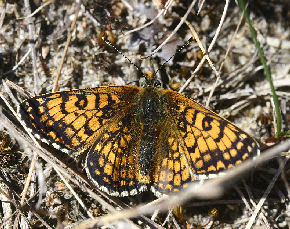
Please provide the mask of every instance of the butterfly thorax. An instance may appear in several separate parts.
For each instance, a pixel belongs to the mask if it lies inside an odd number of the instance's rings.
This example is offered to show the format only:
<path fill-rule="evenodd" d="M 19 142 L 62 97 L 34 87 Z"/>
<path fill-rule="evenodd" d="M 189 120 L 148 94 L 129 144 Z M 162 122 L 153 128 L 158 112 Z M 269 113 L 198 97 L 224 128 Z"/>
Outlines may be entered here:
<path fill-rule="evenodd" d="M 154 154 L 156 156 L 157 144 L 162 126 L 163 120 L 165 117 L 164 110 L 165 112 L 164 106 L 166 102 L 159 90 L 159 88 L 153 86 L 149 86 L 142 89 L 139 96 L 137 104 L 138 104 L 136 117 L 140 123 L 142 127 L 141 139 L 139 151 L 139 162 L 138 160 L 139 170 L 141 175 L 149 175 L 153 173 L 154 165 Z"/>

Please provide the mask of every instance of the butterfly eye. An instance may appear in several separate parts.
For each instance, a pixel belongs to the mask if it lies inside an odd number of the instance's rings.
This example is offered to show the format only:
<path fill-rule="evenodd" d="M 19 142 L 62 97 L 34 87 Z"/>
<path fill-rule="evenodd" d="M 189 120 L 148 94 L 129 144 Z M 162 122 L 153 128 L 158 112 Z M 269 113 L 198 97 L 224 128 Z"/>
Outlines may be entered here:
<path fill-rule="evenodd" d="M 159 80 L 155 80 L 154 85 L 154 87 L 161 87 L 161 82 Z"/>

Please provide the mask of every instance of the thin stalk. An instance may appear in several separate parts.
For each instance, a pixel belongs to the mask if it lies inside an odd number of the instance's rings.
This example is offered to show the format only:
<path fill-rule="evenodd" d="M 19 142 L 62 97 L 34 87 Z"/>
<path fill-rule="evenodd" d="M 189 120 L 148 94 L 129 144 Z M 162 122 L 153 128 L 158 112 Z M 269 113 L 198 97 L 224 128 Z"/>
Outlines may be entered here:
<path fill-rule="evenodd" d="M 281 134 L 281 126 L 282 128 L 281 116 L 278 99 L 272 79 L 269 67 L 268 67 L 266 59 L 263 51 L 260 46 L 260 44 L 257 38 L 257 33 L 253 26 L 252 25 L 246 5 L 244 0 L 238 0 L 238 3 L 243 12 L 246 21 L 249 26 L 250 32 L 254 43 L 258 51 L 258 54 L 268 81 L 269 82 L 272 95 L 273 99 L 274 102 L 277 128 L 276 130 L 275 137 L 279 137 Z"/>

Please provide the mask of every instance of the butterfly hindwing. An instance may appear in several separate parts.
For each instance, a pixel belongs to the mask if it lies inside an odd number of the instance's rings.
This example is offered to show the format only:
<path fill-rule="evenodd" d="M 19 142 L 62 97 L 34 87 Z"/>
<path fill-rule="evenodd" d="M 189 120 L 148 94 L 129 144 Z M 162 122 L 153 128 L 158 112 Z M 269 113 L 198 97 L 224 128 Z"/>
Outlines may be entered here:
<path fill-rule="evenodd" d="M 150 176 L 141 176 L 138 164 L 142 129 L 142 123 L 138 122 L 135 116 L 134 105 L 117 121 L 109 125 L 103 134 L 94 144 L 90 150 L 87 157 L 87 172 L 94 183 L 102 190 L 114 196 L 122 196 L 135 195 L 138 193 L 147 189 L 147 185 L 150 181 Z"/>
<path fill-rule="evenodd" d="M 194 181 L 194 171 L 186 156 L 185 151 L 177 133 L 174 129 L 174 123 L 172 123 L 170 119 L 167 119 L 163 125 L 163 128 L 160 134 L 160 138 L 162 141 L 157 150 L 157 154 L 160 155 L 158 162 L 155 167 L 154 176 L 154 183 L 151 187 L 151 189 L 155 195 L 160 196 L 167 193 L 180 190 L 186 187 L 189 182 Z"/>

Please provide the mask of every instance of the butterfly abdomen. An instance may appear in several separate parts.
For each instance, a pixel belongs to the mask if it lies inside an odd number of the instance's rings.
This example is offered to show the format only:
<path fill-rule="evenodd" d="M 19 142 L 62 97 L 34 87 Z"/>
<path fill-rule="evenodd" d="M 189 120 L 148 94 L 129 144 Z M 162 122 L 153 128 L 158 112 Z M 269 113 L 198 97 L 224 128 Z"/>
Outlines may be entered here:
<path fill-rule="evenodd" d="M 137 117 L 142 125 L 142 129 L 140 146 L 139 151 L 139 169 L 141 175 L 148 175 L 152 173 L 154 169 L 155 162 L 154 161 L 154 155 L 156 154 L 158 142 L 160 137 L 160 132 L 162 127 L 159 123 L 163 123 L 164 116 L 164 112 L 162 100 L 160 96 L 161 95 L 156 88 L 151 87 L 147 87 L 142 90 L 140 94 L 141 94 L 140 98 L 139 107 L 137 108 L 138 112 Z"/>

